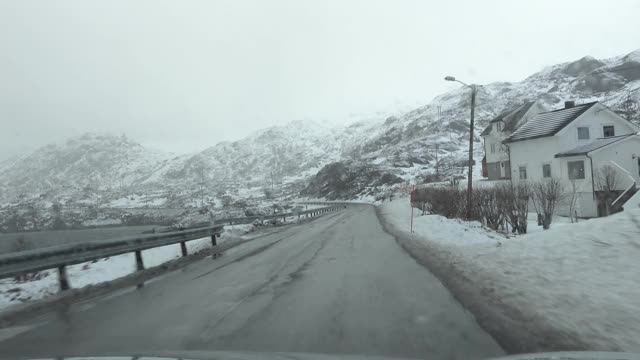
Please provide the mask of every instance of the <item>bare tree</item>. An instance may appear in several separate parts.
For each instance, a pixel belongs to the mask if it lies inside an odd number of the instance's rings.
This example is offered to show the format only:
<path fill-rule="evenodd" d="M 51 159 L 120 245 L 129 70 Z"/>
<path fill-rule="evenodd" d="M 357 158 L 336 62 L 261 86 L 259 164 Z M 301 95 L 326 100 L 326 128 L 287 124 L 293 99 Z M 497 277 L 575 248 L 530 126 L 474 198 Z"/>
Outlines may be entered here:
<path fill-rule="evenodd" d="M 639 106 L 637 102 L 633 98 L 631 95 L 631 91 L 627 91 L 625 100 L 621 103 L 621 110 L 625 118 L 629 121 L 638 124 L 640 123 L 639 119 L 637 117 L 636 111 L 638 110 Z"/>
<path fill-rule="evenodd" d="M 544 230 L 549 229 L 557 205 L 562 199 L 564 195 L 564 187 L 561 181 L 557 177 L 536 182 L 532 184 L 532 199 L 537 211 L 542 217 L 542 223 Z"/>
<path fill-rule="evenodd" d="M 233 202 L 233 197 L 229 195 L 224 195 L 221 200 L 222 202 L 223 208 L 227 208 L 231 206 Z"/>
<path fill-rule="evenodd" d="M 603 165 L 598 170 L 596 174 L 595 185 L 596 189 L 600 192 L 599 198 L 605 205 L 605 216 L 610 214 L 611 210 L 611 206 L 613 202 L 617 197 L 618 173 L 614 167 L 610 165 Z"/>

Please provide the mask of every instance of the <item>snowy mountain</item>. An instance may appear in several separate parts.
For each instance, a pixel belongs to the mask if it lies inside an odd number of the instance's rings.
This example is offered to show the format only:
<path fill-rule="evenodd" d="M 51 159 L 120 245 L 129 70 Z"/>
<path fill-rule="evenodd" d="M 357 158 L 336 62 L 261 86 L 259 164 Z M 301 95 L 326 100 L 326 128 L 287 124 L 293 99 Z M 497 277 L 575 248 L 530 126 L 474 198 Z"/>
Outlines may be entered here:
<path fill-rule="evenodd" d="M 189 178 L 197 182 L 217 183 L 230 185 L 267 186 L 273 181 L 280 182 L 285 178 L 298 178 L 312 175 L 328 162 L 339 160 L 342 147 L 341 134 L 335 129 L 326 128 L 312 121 L 295 121 L 285 126 L 273 127 L 261 130 L 241 140 L 232 142 L 222 142 L 190 157 L 184 161 L 164 170 L 160 177 L 172 184 L 179 185 Z"/>
<path fill-rule="evenodd" d="M 161 167 L 163 163 L 172 157 L 172 154 L 147 149 L 125 136 L 86 134 L 82 136 L 69 139 L 64 143 L 47 145 L 24 157 L 13 161 L 5 166 L 0 174 L 0 184 L 4 198 L 35 193 L 72 193 L 80 191 L 103 191 L 125 185 L 135 186 L 141 183 Z"/>
<path fill-rule="evenodd" d="M 467 153 L 470 97 L 468 89 L 462 87 L 436 97 L 428 104 L 408 112 L 391 116 L 383 115 L 334 129 L 311 121 L 296 121 L 284 126 L 271 127 L 254 133 L 238 141 L 218 143 L 198 153 L 178 156 L 148 149 L 125 136 L 87 134 L 61 144 L 45 146 L 26 156 L 0 163 L 0 203 L 17 203 L 44 196 L 51 201 L 65 197 L 106 206 L 129 203 L 140 198 L 159 206 L 183 206 L 191 204 L 199 197 L 219 197 L 221 193 L 230 192 L 239 196 L 261 196 L 261 190 L 270 188 L 284 194 L 298 194 L 302 189 L 307 196 L 353 197 L 371 193 L 401 180 L 419 182 L 436 171 L 436 156 L 440 174 L 464 176 Z M 559 108 L 565 99 L 580 102 L 600 101 L 617 112 L 635 121 L 640 121 L 640 49 L 627 55 L 599 60 L 588 56 L 578 60 L 548 67 L 518 83 L 498 82 L 479 87 L 476 107 L 475 158 L 478 165 L 483 155 L 480 133 L 490 120 L 505 109 L 528 100 L 541 100 L 548 109 Z M 331 186 L 350 186 L 348 182 L 331 180 L 334 173 L 357 182 L 358 191 L 336 191 Z M 359 176 L 361 168 L 376 176 Z M 329 164 L 317 179 L 313 176 Z"/>
<path fill-rule="evenodd" d="M 436 97 L 431 103 L 397 117 L 390 117 L 375 124 L 355 124 L 364 127 L 366 136 L 353 139 L 345 152 L 397 175 L 406 180 L 422 181 L 426 175 L 435 173 L 436 144 L 438 151 L 438 169 L 441 175 L 464 176 L 468 153 L 470 99 L 469 88 L 462 87 Z M 511 83 L 501 82 L 479 86 L 476 102 L 476 124 L 474 154 L 475 162 L 479 164 L 484 154 L 480 134 L 489 121 L 503 111 L 529 100 L 540 100 L 549 110 L 561 107 L 565 100 L 574 100 L 578 103 L 599 101 L 629 120 L 640 125 L 640 49 L 626 55 L 602 60 L 587 56 L 578 60 L 548 67 L 520 82 Z M 322 196 L 327 193 L 326 189 L 314 194 Z M 305 193 L 314 188 L 312 183 Z"/>

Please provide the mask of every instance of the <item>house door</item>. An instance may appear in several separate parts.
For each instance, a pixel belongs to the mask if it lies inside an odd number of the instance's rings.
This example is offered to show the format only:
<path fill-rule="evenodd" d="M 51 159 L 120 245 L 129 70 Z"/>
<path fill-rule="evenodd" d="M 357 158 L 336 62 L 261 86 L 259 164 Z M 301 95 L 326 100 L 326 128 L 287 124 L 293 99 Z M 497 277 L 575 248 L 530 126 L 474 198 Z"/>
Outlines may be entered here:
<path fill-rule="evenodd" d="M 506 177 L 505 168 L 505 164 L 504 162 L 500 162 L 500 178 L 504 178 Z"/>

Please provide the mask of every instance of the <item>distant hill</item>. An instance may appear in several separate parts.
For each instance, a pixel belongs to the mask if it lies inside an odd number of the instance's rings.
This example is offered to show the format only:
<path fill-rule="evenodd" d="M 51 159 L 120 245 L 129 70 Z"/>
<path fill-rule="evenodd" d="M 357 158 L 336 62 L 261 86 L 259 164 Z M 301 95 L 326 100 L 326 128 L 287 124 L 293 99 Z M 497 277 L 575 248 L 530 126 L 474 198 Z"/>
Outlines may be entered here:
<path fill-rule="evenodd" d="M 27 202 L 39 202 L 45 205 L 54 201 L 111 206 L 138 202 L 152 203 L 158 206 L 184 206 L 197 204 L 197 199 L 219 199 L 227 191 L 237 197 L 263 196 L 262 189 L 293 196 L 301 192 L 310 197 L 352 198 L 380 191 L 397 181 L 421 181 L 435 170 L 435 149 L 438 144 L 439 169 L 442 174 L 464 176 L 467 153 L 469 110 L 469 90 L 462 87 L 438 96 L 429 103 L 406 113 L 377 117 L 342 127 L 327 127 L 312 121 L 295 121 L 286 125 L 266 128 L 237 141 L 218 143 L 198 153 L 180 156 L 146 148 L 126 136 L 87 134 L 59 144 L 45 146 L 30 154 L 0 162 L 0 204 L 17 204 Z M 636 122 L 640 122 L 640 49 L 629 54 L 607 59 L 597 59 L 587 56 L 577 60 L 548 67 L 519 82 L 502 82 L 486 84 L 479 88 L 476 112 L 477 126 L 474 156 L 479 164 L 483 154 L 480 133 L 492 118 L 505 109 L 528 100 L 540 100 L 550 109 L 561 107 L 564 100 L 581 102 L 600 101 L 618 113 Z M 355 182 L 348 191 L 338 191 L 331 186 L 347 186 L 344 182 L 331 179 L 332 174 L 342 174 Z M 372 176 L 361 176 L 364 168 Z"/>

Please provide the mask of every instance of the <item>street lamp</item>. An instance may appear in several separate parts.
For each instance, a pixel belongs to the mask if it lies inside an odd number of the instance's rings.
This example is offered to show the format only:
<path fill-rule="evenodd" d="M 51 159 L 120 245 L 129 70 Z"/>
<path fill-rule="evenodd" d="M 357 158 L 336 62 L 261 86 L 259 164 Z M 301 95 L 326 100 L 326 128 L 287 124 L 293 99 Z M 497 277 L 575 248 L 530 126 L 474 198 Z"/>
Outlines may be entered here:
<path fill-rule="evenodd" d="M 453 81 L 458 82 L 465 86 L 471 88 L 471 104 L 470 125 L 469 148 L 468 178 L 467 197 L 467 220 L 471 220 L 472 187 L 473 153 L 474 127 L 475 97 L 476 99 L 476 85 L 474 84 L 469 85 L 463 82 L 458 80 L 452 76 L 446 76 L 445 79 L 447 81 Z"/>

